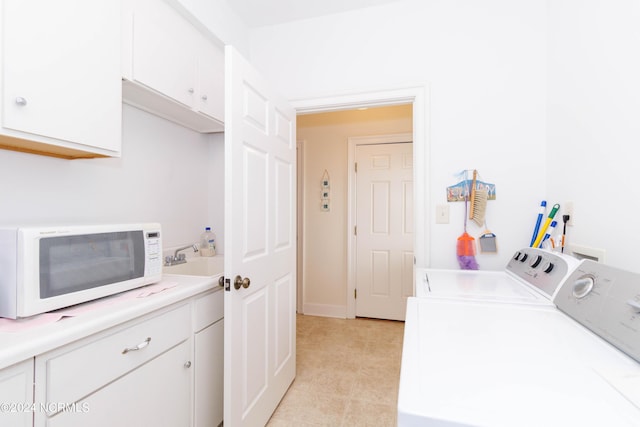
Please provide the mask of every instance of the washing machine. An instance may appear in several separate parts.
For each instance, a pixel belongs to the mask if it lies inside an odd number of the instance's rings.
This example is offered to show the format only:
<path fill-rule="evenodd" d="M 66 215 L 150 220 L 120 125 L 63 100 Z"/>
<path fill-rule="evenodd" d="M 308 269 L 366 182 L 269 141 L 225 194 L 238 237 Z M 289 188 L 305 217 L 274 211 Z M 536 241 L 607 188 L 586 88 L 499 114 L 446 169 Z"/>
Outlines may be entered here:
<path fill-rule="evenodd" d="M 444 298 L 480 301 L 491 301 L 509 303 L 552 305 L 552 298 L 559 286 L 580 262 L 576 258 L 560 253 L 534 248 L 526 247 L 515 252 L 502 271 L 460 270 L 432 269 L 416 268 L 416 287 L 415 296 L 419 298 Z"/>
<path fill-rule="evenodd" d="M 476 297 L 432 297 L 413 297 L 408 300 L 398 400 L 398 427 L 488 426 L 495 427 L 640 426 L 640 275 L 582 259 L 566 276 L 552 293 L 551 304 L 509 303 L 500 298 Z M 438 279 L 438 286 L 457 287 L 444 276 Z M 428 285 L 434 293 L 436 275 L 429 275 Z M 533 276 L 539 267 L 530 266 L 524 274 Z"/>

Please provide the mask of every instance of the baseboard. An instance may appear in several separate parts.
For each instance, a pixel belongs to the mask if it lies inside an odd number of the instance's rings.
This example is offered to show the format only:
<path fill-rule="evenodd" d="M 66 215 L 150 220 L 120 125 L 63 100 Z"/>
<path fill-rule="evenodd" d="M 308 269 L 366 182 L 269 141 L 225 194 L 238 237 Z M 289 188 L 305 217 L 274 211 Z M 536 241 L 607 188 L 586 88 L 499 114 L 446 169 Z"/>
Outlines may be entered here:
<path fill-rule="evenodd" d="M 303 314 L 308 315 L 325 317 L 342 318 L 344 319 L 347 318 L 347 307 L 345 306 L 334 305 L 318 304 L 303 304 Z"/>

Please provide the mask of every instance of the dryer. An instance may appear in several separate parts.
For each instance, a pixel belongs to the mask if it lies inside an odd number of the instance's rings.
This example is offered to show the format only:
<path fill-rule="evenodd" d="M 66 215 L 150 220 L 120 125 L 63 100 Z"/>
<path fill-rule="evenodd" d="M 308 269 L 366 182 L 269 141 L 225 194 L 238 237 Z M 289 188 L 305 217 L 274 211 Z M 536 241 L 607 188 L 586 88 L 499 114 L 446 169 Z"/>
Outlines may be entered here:
<path fill-rule="evenodd" d="M 398 426 L 458 426 L 532 426 L 640 426 L 640 275 L 584 260 L 577 264 L 555 290 L 550 304 L 507 303 L 500 299 L 413 297 L 408 300 L 398 402 Z"/>

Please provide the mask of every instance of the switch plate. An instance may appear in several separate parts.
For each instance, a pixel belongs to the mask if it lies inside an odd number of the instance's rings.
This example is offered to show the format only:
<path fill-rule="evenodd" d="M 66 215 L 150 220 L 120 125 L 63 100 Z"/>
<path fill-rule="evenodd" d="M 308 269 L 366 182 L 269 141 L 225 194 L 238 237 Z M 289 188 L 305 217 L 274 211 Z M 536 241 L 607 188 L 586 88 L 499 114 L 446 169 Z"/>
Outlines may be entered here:
<path fill-rule="evenodd" d="M 449 222 L 449 205 L 445 204 L 439 204 L 441 205 L 436 205 L 436 221 L 435 219 L 436 224 L 448 224 Z"/>

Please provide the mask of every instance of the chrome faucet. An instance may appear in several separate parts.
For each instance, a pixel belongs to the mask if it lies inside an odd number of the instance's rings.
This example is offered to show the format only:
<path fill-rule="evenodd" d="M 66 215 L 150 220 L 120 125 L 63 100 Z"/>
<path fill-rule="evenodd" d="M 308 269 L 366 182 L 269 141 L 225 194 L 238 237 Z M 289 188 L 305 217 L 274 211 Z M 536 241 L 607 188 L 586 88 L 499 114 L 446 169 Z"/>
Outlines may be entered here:
<path fill-rule="evenodd" d="M 183 253 L 179 254 L 179 252 L 192 247 L 194 252 L 198 252 L 198 247 L 196 244 L 192 244 L 176 249 L 173 256 L 165 256 L 165 265 L 170 266 L 179 264 L 186 263 L 186 255 Z"/>

